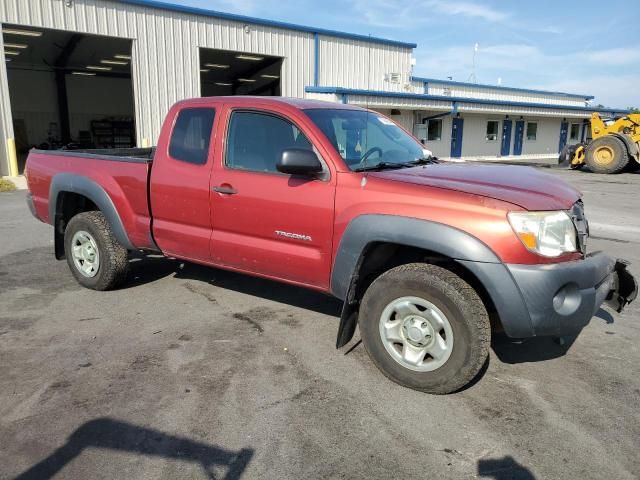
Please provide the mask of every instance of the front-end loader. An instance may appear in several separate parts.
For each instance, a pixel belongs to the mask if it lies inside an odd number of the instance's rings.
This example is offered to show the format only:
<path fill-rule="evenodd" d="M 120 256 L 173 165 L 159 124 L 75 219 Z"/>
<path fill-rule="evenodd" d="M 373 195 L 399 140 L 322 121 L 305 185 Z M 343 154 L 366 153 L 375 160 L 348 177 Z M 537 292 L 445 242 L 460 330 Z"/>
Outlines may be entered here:
<path fill-rule="evenodd" d="M 573 145 L 566 145 L 562 150 L 559 157 L 559 164 L 574 169 L 579 169 L 585 165 L 596 173 L 618 173 L 628 168 L 636 168 L 640 166 L 640 114 L 636 113 L 609 120 L 603 120 L 598 113 L 594 112 L 591 117 L 591 140 L 587 142 Z"/>

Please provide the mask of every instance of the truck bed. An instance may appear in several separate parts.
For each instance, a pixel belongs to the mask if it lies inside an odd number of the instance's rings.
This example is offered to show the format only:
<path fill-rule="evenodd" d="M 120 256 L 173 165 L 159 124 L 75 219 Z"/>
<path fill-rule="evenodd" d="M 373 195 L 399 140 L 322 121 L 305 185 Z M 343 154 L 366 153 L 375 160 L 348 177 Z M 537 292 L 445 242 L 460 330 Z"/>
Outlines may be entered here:
<path fill-rule="evenodd" d="M 156 148 L 129 148 L 124 149 L 58 150 L 44 150 L 32 149 L 29 154 L 25 173 L 28 178 L 35 212 L 38 218 L 47 223 L 53 224 L 50 212 L 49 196 L 52 190 L 52 183 L 57 176 L 60 181 L 62 175 L 67 184 L 84 177 L 94 184 L 91 188 L 102 189 L 107 194 L 121 218 L 132 245 L 136 248 L 153 248 L 150 231 L 151 218 L 148 195 L 148 181 L 154 154 Z"/>

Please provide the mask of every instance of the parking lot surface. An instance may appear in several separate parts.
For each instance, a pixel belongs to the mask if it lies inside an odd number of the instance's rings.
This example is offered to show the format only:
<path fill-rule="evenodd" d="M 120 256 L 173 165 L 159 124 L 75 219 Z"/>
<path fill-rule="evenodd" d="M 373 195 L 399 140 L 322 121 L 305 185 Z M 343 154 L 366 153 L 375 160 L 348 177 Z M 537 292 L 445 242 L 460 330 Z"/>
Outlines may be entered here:
<path fill-rule="evenodd" d="M 285 285 L 159 257 L 135 258 L 128 284 L 114 292 L 96 292 L 79 287 L 63 262 L 53 259 L 52 228 L 36 221 L 26 209 L 24 192 L 0 194 L 0 478 L 40 478 L 358 478 L 631 479 L 640 477 L 640 301 L 632 305 L 620 316 L 602 309 L 575 341 L 560 345 L 547 338 L 518 343 L 496 338 L 484 376 L 466 390 L 449 396 L 431 396 L 396 386 L 376 370 L 357 338 L 344 350 L 334 350 L 340 304 L 327 296 Z M 602 176 L 589 173 L 549 170 L 582 189 L 591 226 L 590 250 L 601 250 L 632 261 L 631 272 L 640 277 L 640 174 Z"/>

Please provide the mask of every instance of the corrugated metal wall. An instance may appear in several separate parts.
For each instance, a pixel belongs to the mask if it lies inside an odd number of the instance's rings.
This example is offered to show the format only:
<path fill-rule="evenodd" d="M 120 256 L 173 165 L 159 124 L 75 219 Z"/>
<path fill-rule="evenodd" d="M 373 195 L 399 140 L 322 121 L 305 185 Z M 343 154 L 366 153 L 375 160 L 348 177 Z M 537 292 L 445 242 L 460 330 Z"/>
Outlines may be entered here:
<path fill-rule="evenodd" d="M 363 41 L 321 36 L 320 41 L 320 86 L 340 86 L 359 89 L 393 91 L 404 91 L 404 86 L 410 83 L 412 50 L 398 46 L 372 43 Z M 396 83 L 385 79 L 385 74 L 396 73 L 400 74 L 400 78 Z"/>
<path fill-rule="evenodd" d="M 304 87 L 313 83 L 314 53 L 313 33 L 281 29 L 251 24 L 249 33 L 245 32 L 243 23 L 100 0 L 74 0 L 70 8 L 61 0 L 0 0 L 0 22 L 134 39 L 132 46 L 132 70 L 134 94 L 136 106 L 136 124 L 138 143 L 147 138 L 150 143 L 155 143 L 166 111 L 175 101 L 200 95 L 198 64 L 198 47 L 225 49 L 285 57 L 282 70 L 282 94 L 288 96 L 304 97 Z M 3 100 L 0 115 L 6 130 L 2 137 L 12 137 L 10 106 Z M 2 68 L 0 83 L 6 88 L 6 72 Z M 2 91 L 3 99 L 8 99 L 7 92 Z"/>
<path fill-rule="evenodd" d="M 484 99 L 490 100 L 537 103 L 555 105 L 572 106 L 585 107 L 585 99 L 576 97 L 551 94 L 540 94 L 531 92 L 489 88 L 480 86 L 476 87 L 447 84 L 441 84 L 434 82 L 428 82 L 428 94 L 435 95 L 448 95 L 456 97 Z"/>

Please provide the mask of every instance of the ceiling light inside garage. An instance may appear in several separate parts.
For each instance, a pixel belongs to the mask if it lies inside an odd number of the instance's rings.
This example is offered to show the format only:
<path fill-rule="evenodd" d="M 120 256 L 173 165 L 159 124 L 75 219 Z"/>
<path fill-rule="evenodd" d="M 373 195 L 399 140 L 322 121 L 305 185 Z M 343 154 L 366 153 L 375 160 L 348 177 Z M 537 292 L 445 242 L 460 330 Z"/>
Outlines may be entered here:
<path fill-rule="evenodd" d="M 202 73 L 206 73 L 210 71 L 211 70 L 205 69 L 200 69 L 201 74 Z"/>
<path fill-rule="evenodd" d="M 278 75 L 264 74 L 262 74 L 261 77 L 265 78 L 274 79 L 278 79 L 279 77 Z"/>
<path fill-rule="evenodd" d="M 226 69 L 230 67 L 230 65 L 220 64 L 210 63 L 206 63 L 205 66 L 207 67 L 221 69 Z"/>
<path fill-rule="evenodd" d="M 256 61 L 261 61 L 265 58 L 263 57 L 248 55 L 237 55 L 236 58 L 241 60 Z"/>
<path fill-rule="evenodd" d="M 237 79 L 239 82 L 252 83 L 257 81 L 254 79 L 240 78 Z"/>
<path fill-rule="evenodd" d="M 4 43 L 4 46 L 7 48 L 11 48 L 24 49 L 28 47 L 28 45 L 24 44 L 8 43 Z"/>
<path fill-rule="evenodd" d="M 114 60 L 102 60 L 99 62 L 103 64 L 116 65 L 128 65 L 128 62 L 124 61 Z"/>
<path fill-rule="evenodd" d="M 73 71 L 72 74 L 74 75 L 91 76 L 95 76 L 96 74 L 97 73 L 87 72 Z"/>
<path fill-rule="evenodd" d="M 219 82 L 215 82 L 215 85 L 222 86 L 230 86 L 233 84 L 229 83 Z"/>
<path fill-rule="evenodd" d="M 112 70 L 112 67 L 96 66 L 87 66 L 86 68 L 90 70 L 108 71 Z"/>
<path fill-rule="evenodd" d="M 29 30 L 16 29 L 12 29 L 10 28 L 8 29 L 4 29 L 3 28 L 2 33 L 7 34 L 20 35 L 24 36 L 39 37 L 42 35 L 42 32 Z"/>
<path fill-rule="evenodd" d="M 117 59 L 127 60 L 131 60 L 131 56 L 130 55 L 118 54 L 113 57 Z"/>
<path fill-rule="evenodd" d="M 20 52 L 18 51 L 12 51 L 6 50 L 4 51 L 5 55 L 11 55 L 16 56 L 20 54 Z"/>

